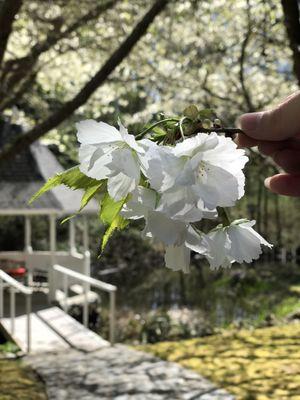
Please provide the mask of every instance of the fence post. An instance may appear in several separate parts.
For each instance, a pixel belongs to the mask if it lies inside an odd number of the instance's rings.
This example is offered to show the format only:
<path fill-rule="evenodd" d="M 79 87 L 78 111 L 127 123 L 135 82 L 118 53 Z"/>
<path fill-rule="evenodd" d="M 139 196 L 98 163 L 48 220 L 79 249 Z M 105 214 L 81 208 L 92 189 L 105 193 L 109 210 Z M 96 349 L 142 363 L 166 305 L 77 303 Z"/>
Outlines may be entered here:
<path fill-rule="evenodd" d="M 15 290 L 12 286 L 10 289 L 10 309 L 11 327 L 11 334 L 14 335 L 15 329 Z"/>
<path fill-rule="evenodd" d="M 68 303 L 67 305 L 68 297 L 68 275 L 64 274 L 63 277 L 63 289 L 64 295 L 63 308 L 66 313 L 68 312 Z"/>
<path fill-rule="evenodd" d="M 116 295 L 115 291 L 111 291 L 113 292 L 110 292 L 110 333 L 109 331 L 110 341 L 111 345 L 114 345 L 115 341 L 115 313 L 116 299 Z"/>
<path fill-rule="evenodd" d="M 26 305 L 27 323 L 27 352 L 30 353 L 31 349 L 31 295 L 26 295 Z"/>
<path fill-rule="evenodd" d="M 4 303 L 3 288 L 3 281 L 0 277 L 0 319 L 3 318 L 4 310 L 4 305 L 3 301 Z"/>
<path fill-rule="evenodd" d="M 83 283 L 84 293 L 83 314 L 83 325 L 87 328 L 88 328 L 89 322 L 89 311 L 88 294 L 88 285 L 87 283 Z"/>
<path fill-rule="evenodd" d="M 55 301 L 56 297 L 56 288 L 54 272 L 53 265 L 55 264 L 56 242 L 56 216 L 52 214 L 52 215 L 49 216 L 49 228 L 50 244 L 50 248 L 51 256 L 50 260 L 51 265 L 48 273 L 49 279 L 48 278 L 49 288 L 49 302 Z"/>

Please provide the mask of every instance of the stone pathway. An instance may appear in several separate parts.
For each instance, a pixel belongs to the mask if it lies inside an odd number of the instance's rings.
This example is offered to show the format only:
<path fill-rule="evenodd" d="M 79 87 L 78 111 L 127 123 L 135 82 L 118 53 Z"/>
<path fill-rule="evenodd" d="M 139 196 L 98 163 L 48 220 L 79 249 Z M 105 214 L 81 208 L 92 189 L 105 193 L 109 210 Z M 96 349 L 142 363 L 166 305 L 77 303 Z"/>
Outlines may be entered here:
<path fill-rule="evenodd" d="M 91 353 L 84 353 L 73 349 L 66 352 L 42 354 L 33 356 L 27 356 L 25 359 L 37 372 L 45 382 L 49 400 L 137 400 L 234 400 L 234 397 L 223 390 L 217 388 L 210 382 L 197 374 L 174 363 L 163 361 L 151 355 L 133 350 L 123 345 L 115 345 L 117 346 L 104 348 Z"/>

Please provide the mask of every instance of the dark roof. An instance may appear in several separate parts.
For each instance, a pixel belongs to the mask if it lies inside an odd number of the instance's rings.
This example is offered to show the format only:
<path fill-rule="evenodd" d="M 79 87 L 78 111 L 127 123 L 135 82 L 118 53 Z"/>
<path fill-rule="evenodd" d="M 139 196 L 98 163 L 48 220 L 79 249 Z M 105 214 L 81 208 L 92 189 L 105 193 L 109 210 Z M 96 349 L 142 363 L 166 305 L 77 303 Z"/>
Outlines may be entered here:
<path fill-rule="evenodd" d="M 77 211 L 79 207 L 82 194 L 78 191 L 73 191 L 65 187 L 57 187 L 43 195 L 30 206 L 28 202 L 32 195 L 52 176 L 64 170 L 48 147 L 38 142 L 36 142 L 27 149 L 16 155 L 14 159 L 8 161 L 0 169 L 0 213 L 20 213 L 32 211 L 32 213 L 42 213 L 57 212 L 63 214 L 71 214 Z M 0 121 L 0 149 L 17 136 L 22 134 L 22 128 L 17 125 L 13 125 L 6 122 Z M 87 213 L 97 213 L 97 206 L 96 202 L 92 200 L 83 211 Z"/>

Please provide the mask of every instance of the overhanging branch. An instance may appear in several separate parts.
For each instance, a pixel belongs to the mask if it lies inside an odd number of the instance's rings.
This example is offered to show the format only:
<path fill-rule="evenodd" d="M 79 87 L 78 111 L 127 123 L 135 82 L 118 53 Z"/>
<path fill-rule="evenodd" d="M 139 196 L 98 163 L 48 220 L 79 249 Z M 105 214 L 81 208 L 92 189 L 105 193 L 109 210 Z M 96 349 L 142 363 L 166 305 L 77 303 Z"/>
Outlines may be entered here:
<path fill-rule="evenodd" d="M 58 125 L 66 119 L 79 107 L 84 104 L 95 91 L 105 82 L 107 78 L 115 69 L 128 55 L 136 44 L 146 32 L 149 26 L 155 18 L 166 6 L 169 0 L 157 0 L 134 28 L 127 38 L 123 41 L 119 47 L 93 77 L 78 93 L 73 99 L 63 105 L 61 108 L 39 124 L 20 137 L 13 143 L 4 148 L 0 154 L 0 163 L 1 163 L 10 158 L 27 147 L 46 133 Z"/>
<path fill-rule="evenodd" d="M 22 4 L 23 0 L 5 0 L 0 10 L 0 67 L 1 67 L 3 59 L 7 45 L 9 37 L 12 31 L 12 27 L 15 17 L 19 10 Z"/>
<path fill-rule="evenodd" d="M 102 2 L 68 26 L 66 29 L 62 30 L 57 26 L 56 28 L 49 31 L 47 37 L 44 41 L 36 43 L 30 50 L 27 55 L 21 58 L 17 59 L 8 60 L 3 67 L 1 79 L 2 83 L 1 86 L 0 94 L 10 92 L 10 104 L 13 93 L 16 86 L 20 86 L 20 82 L 33 74 L 35 67 L 38 62 L 40 56 L 52 48 L 63 39 L 69 36 L 74 32 L 87 23 L 97 18 L 106 11 L 116 4 L 120 0 L 107 0 L 106 2 Z M 3 110 L 6 106 L 6 100 L 4 96 L 0 96 L 0 110 Z"/>

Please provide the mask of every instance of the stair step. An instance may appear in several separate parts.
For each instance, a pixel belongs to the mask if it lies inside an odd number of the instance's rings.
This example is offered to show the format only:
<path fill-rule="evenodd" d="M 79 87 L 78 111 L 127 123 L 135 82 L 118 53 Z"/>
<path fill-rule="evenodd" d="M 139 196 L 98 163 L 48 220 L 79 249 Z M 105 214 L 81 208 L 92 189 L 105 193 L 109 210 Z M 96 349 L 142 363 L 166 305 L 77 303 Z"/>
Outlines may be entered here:
<path fill-rule="evenodd" d="M 53 307 L 43 310 L 37 312 L 38 317 L 42 319 L 45 323 L 73 347 L 86 351 L 93 351 L 103 347 L 109 346 L 109 342 L 105 340 L 98 335 L 94 332 L 86 328 L 81 324 L 58 307 Z"/>
<path fill-rule="evenodd" d="M 51 352 L 70 348 L 70 345 L 60 336 L 55 332 L 43 321 L 35 314 L 31 313 L 30 315 L 31 319 L 31 353 L 47 352 Z M 27 315 L 22 315 L 15 318 L 15 328 L 14 333 L 12 336 L 11 327 L 11 322 L 10 318 L 5 318 L 1 319 L 1 324 L 4 328 L 9 336 L 12 338 L 22 351 L 27 351 Z"/>

